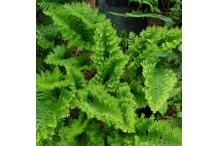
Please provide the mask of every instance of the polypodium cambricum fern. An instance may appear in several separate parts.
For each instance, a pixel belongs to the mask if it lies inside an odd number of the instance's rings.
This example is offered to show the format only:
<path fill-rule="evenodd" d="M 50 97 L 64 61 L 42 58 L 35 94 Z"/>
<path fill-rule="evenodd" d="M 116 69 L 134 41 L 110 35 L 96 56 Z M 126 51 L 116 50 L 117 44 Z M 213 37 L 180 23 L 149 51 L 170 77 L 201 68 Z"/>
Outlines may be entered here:
<path fill-rule="evenodd" d="M 151 107 L 152 111 L 157 112 L 155 111 L 160 111 L 160 109 L 164 106 L 170 95 L 169 95 L 170 93 L 173 89 L 176 83 L 176 75 L 172 70 L 164 69 L 155 69 L 155 64 L 149 63 L 145 61 L 145 62 L 142 63 L 143 69 L 143 73 L 142 73 L 145 79 L 145 81 L 144 83 L 146 88 L 145 91 L 146 98 L 148 101 L 149 106 Z"/>
<path fill-rule="evenodd" d="M 111 24 L 108 20 L 98 25 L 95 36 L 96 46 L 96 51 L 92 58 L 93 61 L 96 65 L 97 71 L 98 69 L 98 73 L 96 76 L 93 80 L 95 82 L 100 82 L 104 84 L 109 88 L 112 89 L 117 85 L 119 84 L 119 80 L 123 72 L 123 68 L 124 68 L 128 61 L 128 56 L 124 55 L 119 46 L 118 47 L 120 40 L 116 35 L 116 33 Z"/>
<path fill-rule="evenodd" d="M 170 96 L 170 94 L 173 90 L 178 80 L 178 77 L 175 72 L 173 67 L 171 69 L 167 62 L 169 62 L 175 59 L 170 57 L 174 52 L 181 44 L 181 31 L 178 29 L 170 29 L 158 27 L 157 28 L 153 27 L 154 28 L 149 28 L 145 31 L 141 32 L 140 36 L 134 36 L 134 34 L 130 34 L 129 43 L 129 49 L 127 53 L 129 54 L 131 62 L 128 67 L 128 71 L 131 76 L 133 80 L 144 80 L 144 84 L 145 86 L 144 90 L 145 94 L 145 98 L 147 101 L 153 112 L 160 111 L 158 112 L 164 113 L 167 107 L 166 103 Z M 138 72 L 141 68 L 144 71 Z M 140 76 L 143 75 L 143 78 Z M 164 62 L 164 64 L 161 63 Z"/>
<path fill-rule="evenodd" d="M 181 146 L 181 138 L 180 140 L 181 134 L 181 129 L 173 127 L 169 128 L 169 123 L 165 121 L 160 121 L 156 122 L 155 123 L 153 119 L 148 119 L 140 118 L 138 122 L 136 123 L 141 124 L 143 124 L 144 127 L 140 127 L 140 128 L 137 134 L 132 135 L 128 135 L 122 134 L 124 135 L 119 134 L 117 131 L 113 131 L 109 134 L 108 139 L 108 141 L 109 145 L 114 146 L 161 146 Z M 143 132 L 141 131 L 145 132 L 143 134 L 141 133 L 140 135 L 139 131 Z"/>
<path fill-rule="evenodd" d="M 112 26 L 111 22 L 98 12 L 85 3 L 74 3 L 50 7 L 44 11 L 52 19 L 54 28 L 57 33 L 50 34 L 59 34 L 60 40 L 65 40 L 58 43 L 51 43 L 54 37 L 50 37 L 47 46 L 45 41 L 37 44 L 43 49 L 49 49 L 50 53 L 46 52 L 43 60 L 48 68 L 44 67 L 37 75 L 37 146 L 90 146 L 97 145 L 102 146 L 106 145 L 117 146 L 164 145 L 181 146 L 181 132 L 179 128 L 175 127 L 171 130 L 171 124 L 167 121 L 162 121 L 155 122 L 153 118 L 137 117 L 136 110 L 147 105 L 155 112 L 161 110 L 157 105 L 165 105 L 177 81 L 175 70 L 169 67 L 168 62 L 164 60 L 170 61 L 174 59 L 167 56 L 181 43 L 179 36 L 179 30 L 168 30 L 164 28 L 149 28 L 139 36 L 131 35 L 129 41 L 129 50 L 125 54 L 119 45 L 120 40 Z M 39 34 L 39 38 L 48 39 L 44 33 Z M 159 85 L 157 81 L 161 81 Z"/>
<path fill-rule="evenodd" d="M 66 5 L 68 4 L 58 7 L 53 7 L 47 10 L 46 14 L 52 17 L 54 21 L 54 22 L 59 28 L 62 34 L 64 39 L 67 40 L 69 44 L 76 42 L 79 46 L 83 48 L 90 47 L 90 45 L 94 42 L 93 38 L 96 24 L 100 22 L 105 20 L 103 15 L 101 15 L 95 11 L 93 11 L 91 7 L 84 3 L 74 3 L 76 4 Z"/>

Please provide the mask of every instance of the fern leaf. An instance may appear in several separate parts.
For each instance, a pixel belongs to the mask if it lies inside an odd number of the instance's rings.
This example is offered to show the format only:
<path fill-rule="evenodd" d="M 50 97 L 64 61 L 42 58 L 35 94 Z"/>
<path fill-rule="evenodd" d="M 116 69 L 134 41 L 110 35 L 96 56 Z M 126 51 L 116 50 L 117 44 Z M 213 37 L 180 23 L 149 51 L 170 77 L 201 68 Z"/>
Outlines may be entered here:
<path fill-rule="evenodd" d="M 85 115 L 84 113 L 80 113 L 79 118 L 75 120 L 72 121 L 68 127 L 62 127 L 59 132 L 59 136 L 61 137 L 61 141 L 59 143 L 60 146 L 64 145 L 69 146 L 73 145 L 77 145 L 77 141 L 74 138 L 80 134 L 84 131 L 89 121 L 88 119 L 85 119 Z"/>
<path fill-rule="evenodd" d="M 46 61 L 46 63 L 55 65 L 59 65 L 63 66 L 68 65 L 80 66 L 86 63 L 84 62 L 87 62 L 88 58 L 87 56 L 76 56 L 70 57 L 69 55 L 69 58 L 67 53 L 73 49 L 71 47 L 70 49 L 64 46 L 56 46 L 58 47 L 54 48 L 54 52 L 50 53 L 47 57 L 45 61 Z"/>
<path fill-rule="evenodd" d="M 143 75 L 145 79 L 145 81 L 144 83 L 146 88 L 145 91 L 146 98 L 148 101 L 149 105 L 151 108 L 153 112 L 159 111 L 164 105 L 167 101 L 172 90 L 173 90 L 177 80 L 176 79 L 176 75 L 172 70 L 164 69 L 166 70 L 160 69 L 155 69 L 155 64 L 144 62 L 142 63 L 143 69 Z"/>
<path fill-rule="evenodd" d="M 119 40 L 120 40 L 116 35 L 116 33 L 111 24 L 109 21 L 102 22 L 104 23 L 99 24 L 95 34 L 96 47 L 96 51 L 92 58 L 93 61 L 96 65 L 97 71 L 98 69 L 98 73 L 96 76 L 93 80 L 94 83 L 99 82 L 106 85 L 106 86 L 112 90 L 119 82 L 119 80 L 121 76 L 124 72 L 125 65 L 126 65 L 128 61 L 128 57 L 124 55 L 119 46 Z"/>
<path fill-rule="evenodd" d="M 93 11 L 93 10 L 88 4 L 82 3 L 74 3 L 70 4 L 66 4 L 62 6 L 58 7 L 53 7 L 47 10 L 45 13 L 53 18 L 54 22 L 59 28 L 65 40 L 81 40 L 77 43 L 81 42 L 80 46 L 81 45 L 90 46 L 90 43 L 94 43 L 93 36 L 94 36 L 95 26 L 98 22 L 104 21 L 104 17 L 101 15 L 99 15 L 97 11 Z"/>
<path fill-rule="evenodd" d="M 55 114 L 55 110 L 53 104 L 53 103 L 55 103 L 48 99 L 44 100 L 37 100 L 36 104 L 37 114 L 36 120 L 37 128 L 37 143 L 41 143 L 39 142 L 50 138 L 54 135 L 54 128 L 56 127 L 57 123 L 57 119 Z"/>
<path fill-rule="evenodd" d="M 68 80 L 64 80 L 64 76 L 63 75 L 58 68 L 55 68 L 54 71 L 50 72 L 47 71 L 47 72 L 41 74 L 37 74 L 37 84 L 36 84 L 38 89 L 47 89 L 51 90 L 57 87 L 65 87 L 69 85 L 70 84 Z"/>
<path fill-rule="evenodd" d="M 114 97 L 107 93 L 103 86 L 97 85 L 93 85 L 91 84 L 88 88 L 78 91 L 78 95 L 80 99 L 79 107 L 82 111 L 86 112 L 89 118 L 93 118 L 95 117 L 100 120 L 104 121 L 106 124 L 110 125 L 114 125 L 116 128 L 121 129 L 126 132 L 134 132 L 135 127 L 134 126 L 135 122 L 133 117 L 135 116 L 134 109 L 134 108 L 130 106 L 131 107 L 126 106 L 129 105 L 126 103 L 134 103 L 134 101 L 127 101 L 129 100 L 124 101 L 118 100 Z"/>

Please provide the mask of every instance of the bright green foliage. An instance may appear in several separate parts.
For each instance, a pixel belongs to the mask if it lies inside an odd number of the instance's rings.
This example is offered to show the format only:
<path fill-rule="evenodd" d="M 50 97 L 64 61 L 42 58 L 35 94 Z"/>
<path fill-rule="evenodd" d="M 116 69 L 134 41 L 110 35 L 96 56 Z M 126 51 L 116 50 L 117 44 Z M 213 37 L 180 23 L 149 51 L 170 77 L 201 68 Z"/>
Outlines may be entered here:
<path fill-rule="evenodd" d="M 168 30 L 167 28 L 155 27 L 146 29 L 148 30 L 141 32 L 140 36 L 136 36 L 132 33 L 129 38 L 129 48 L 128 53 L 130 57 L 131 62 L 128 68 L 131 75 L 133 79 L 138 80 L 136 79 L 144 80 L 144 90 L 136 81 L 132 82 L 134 85 L 133 89 L 137 87 L 141 96 L 143 96 L 142 92 L 145 92 L 144 98 L 146 99 L 148 104 L 152 110 L 154 112 L 158 111 L 162 113 L 166 112 L 167 105 L 166 101 L 170 98 L 171 94 L 175 89 L 176 84 L 178 80 L 176 73 L 175 67 L 169 66 L 169 62 L 173 61 L 176 62 L 180 61 L 179 58 L 172 58 L 180 45 L 181 45 L 181 31 L 177 28 Z M 143 71 L 140 74 L 137 72 L 141 67 Z M 176 93 L 173 95 L 176 96 L 178 92 Z M 143 78 L 140 78 L 142 74 Z M 181 87 L 179 91 L 181 93 Z"/>
<path fill-rule="evenodd" d="M 135 97 L 134 98 L 137 104 L 138 109 L 139 108 L 143 108 L 147 103 L 146 99 L 145 98 L 145 91 L 144 86 L 142 86 L 141 82 L 136 80 L 132 80 L 130 84 L 131 90 Z"/>
<path fill-rule="evenodd" d="M 171 29 L 169 29 L 161 27 L 150 27 L 145 30 L 147 31 L 142 31 L 140 34 L 140 36 L 136 36 L 132 33 L 130 34 L 129 41 L 129 49 L 128 51 L 130 56 L 134 59 L 134 57 L 138 57 L 135 60 L 140 58 L 141 60 L 145 59 L 143 57 L 151 56 L 152 57 L 167 57 L 168 53 L 172 53 L 173 50 L 178 48 L 181 44 L 182 41 L 181 30 L 177 28 Z"/>
<path fill-rule="evenodd" d="M 73 108 L 75 105 L 75 100 L 73 95 L 69 90 L 63 89 L 62 89 L 60 93 L 55 93 L 58 91 L 52 90 L 54 91 L 50 90 L 45 89 L 47 90 L 38 90 L 37 99 L 37 143 L 39 144 L 45 139 L 50 140 L 55 133 L 55 128 L 57 127 L 57 123 L 62 119 L 68 116 L 68 114 L 69 108 Z M 59 98 L 55 100 L 55 96 L 59 96 Z"/>
<path fill-rule="evenodd" d="M 124 52 L 122 46 L 120 46 L 120 40 L 110 21 L 97 11 L 92 9 L 88 4 L 82 3 L 63 4 L 57 1 L 57 5 L 47 7 L 42 9 L 44 17 L 51 19 L 44 24 L 38 24 L 37 29 L 37 49 L 39 62 L 36 80 L 37 95 L 36 99 L 37 103 L 37 146 L 106 146 L 181 146 L 181 127 L 177 126 L 173 116 L 171 120 L 155 117 L 155 113 L 159 113 L 163 116 L 168 109 L 168 105 L 177 105 L 177 114 L 181 115 L 179 108 L 181 101 L 181 84 L 179 80 L 181 73 L 179 66 L 181 64 L 179 47 L 181 46 L 181 29 L 171 29 L 155 27 L 148 28 L 140 33 L 139 37 L 131 33 L 128 40 L 128 50 Z M 138 110 L 143 110 L 147 105 L 152 111 L 150 116 L 145 112 L 138 113 Z"/>
<path fill-rule="evenodd" d="M 79 107 L 82 111 L 86 112 L 88 117 L 91 118 L 95 117 L 99 120 L 103 121 L 107 124 L 111 125 L 115 125 L 115 127 L 121 129 L 126 132 L 134 132 L 134 128 L 135 120 L 134 116 L 135 116 L 134 110 L 132 106 L 134 106 L 134 101 L 131 101 L 131 99 L 117 99 L 106 92 L 106 91 L 102 86 L 96 85 L 92 85 L 91 83 L 91 85 L 80 91 L 78 91 L 79 101 L 80 99 Z"/>
<path fill-rule="evenodd" d="M 47 25 L 49 26 L 39 26 L 37 30 L 37 44 L 42 48 L 46 49 L 50 49 L 54 47 L 55 45 L 55 41 L 54 43 L 55 37 L 58 37 L 58 32 L 57 28 L 52 25 Z"/>
<path fill-rule="evenodd" d="M 146 59 L 151 61 L 157 63 L 164 59 L 168 62 L 172 60 L 171 56 L 174 55 L 174 51 L 181 45 L 181 31 L 177 28 L 168 30 L 167 28 L 156 27 L 152 27 L 150 28 L 149 28 L 145 31 L 141 32 L 140 36 L 136 36 L 132 33 L 130 34 L 129 41 L 129 48 L 128 53 L 132 62 L 129 66 L 129 70 L 132 75 L 135 76 L 136 74 L 136 70 L 140 67 L 142 62 Z"/>
<path fill-rule="evenodd" d="M 95 38 L 96 44 L 96 52 L 93 56 L 92 59 L 95 64 L 98 71 L 99 72 L 93 80 L 95 82 L 100 82 L 105 85 L 111 89 L 112 89 L 119 84 L 119 80 L 123 72 L 123 68 L 124 68 L 128 61 L 128 57 L 124 55 L 119 46 L 118 47 L 120 40 L 116 35 L 116 33 L 111 24 L 107 19 L 106 21 L 100 24 L 96 30 Z"/>
<path fill-rule="evenodd" d="M 172 70 L 164 69 L 166 70 L 160 69 L 155 69 L 155 64 L 150 63 L 145 61 L 145 62 L 142 63 L 143 69 L 143 75 L 145 79 L 145 83 L 144 81 L 145 87 L 146 88 L 145 91 L 146 98 L 148 101 L 148 103 L 151 108 L 154 112 L 158 111 L 164 106 L 168 99 L 170 95 L 169 95 L 170 93 L 173 89 L 175 85 L 176 81 L 176 75 Z"/>
<path fill-rule="evenodd" d="M 42 75 L 37 75 L 37 88 L 40 89 L 46 89 L 51 90 L 57 87 L 64 87 L 68 85 L 67 80 L 64 80 L 64 76 L 63 75 L 59 70 L 58 68 L 55 68 L 53 72 L 48 72 L 40 74 Z"/>
<path fill-rule="evenodd" d="M 62 34 L 64 39 L 71 42 L 69 42 L 70 46 L 71 44 L 76 42 L 80 47 L 84 48 L 88 47 L 88 49 L 93 42 L 94 44 L 94 42 L 93 38 L 96 24 L 102 21 L 104 21 L 104 16 L 96 12 L 98 11 L 93 11 L 91 7 L 84 3 L 74 3 L 76 4 L 66 5 L 68 4 L 58 7 L 52 7 L 46 11 L 46 14 L 52 17 L 54 21 L 55 25 L 57 25 Z"/>
<path fill-rule="evenodd" d="M 55 110 L 53 105 L 54 101 L 53 103 L 52 101 L 48 99 L 46 100 L 41 100 L 43 101 L 38 100 L 37 103 L 37 142 L 38 144 L 41 143 L 42 140 L 51 138 L 52 134 L 53 136 L 55 132 L 54 129 L 57 125 L 57 122 L 55 114 Z"/>
<path fill-rule="evenodd" d="M 180 140 L 181 134 L 181 129 L 174 127 L 170 127 L 169 123 L 162 121 L 154 122 L 154 121 L 150 119 L 151 120 L 140 119 L 139 121 L 139 125 L 141 121 L 141 125 L 142 124 L 141 120 L 143 120 L 143 124 L 146 126 L 145 124 L 147 124 L 147 127 L 140 127 L 141 129 L 139 130 L 144 131 L 144 134 L 138 134 L 140 133 L 133 135 L 126 135 L 122 136 L 120 135 L 115 131 L 114 130 L 108 138 L 108 143 L 112 146 L 181 146 L 181 138 Z M 145 131 L 149 132 L 148 133 L 147 135 Z"/>
<path fill-rule="evenodd" d="M 81 2 L 85 0 L 37 0 L 37 5 L 39 5 L 40 9 L 44 10 L 49 8 L 50 7 L 60 6 L 62 4 L 76 2 Z"/>
<path fill-rule="evenodd" d="M 75 143 L 77 142 L 73 139 L 77 136 L 83 132 L 89 121 L 90 120 L 86 119 L 85 120 L 84 113 L 81 113 L 78 118 L 77 120 L 73 120 L 68 127 L 62 127 L 59 132 L 60 138 L 61 136 L 61 141 L 59 143 L 60 146 L 64 146 L 62 145 L 69 146 L 77 144 Z"/>

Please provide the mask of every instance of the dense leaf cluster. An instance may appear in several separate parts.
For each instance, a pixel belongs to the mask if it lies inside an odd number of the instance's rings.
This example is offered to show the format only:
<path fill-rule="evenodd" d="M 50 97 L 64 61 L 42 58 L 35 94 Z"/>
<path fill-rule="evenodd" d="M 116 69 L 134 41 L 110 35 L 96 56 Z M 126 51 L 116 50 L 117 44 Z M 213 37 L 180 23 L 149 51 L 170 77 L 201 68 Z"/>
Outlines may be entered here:
<path fill-rule="evenodd" d="M 48 4 L 40 13 L 38 17 L 37 32 L 37 95 L 36 99 L 37 103 L 37 146 L 106 146 L 181 146 L 181 127 L 179 123 L 181 119 L 181 83 L 180 79 L 181 73 L 181 30 L 177 28 L 170 29 L 159 27 L 151 27 L 144 30 L 138 36 L 131 32 L 128 39 L 128 48 L 126 51 L 120 44 L 121 40 L 118 36 L 110 21 L 101 14 L 86 3 L 81 3 L 75 2 L 67 4 L 63 4 L 58 1 L 56 6 Z M 177 108 L 171 112 L 176 112 L 176 115 L 169 115 L 171 107 Z M 146 109 L 150 109 L 150 113 L 147 113 Z"/>

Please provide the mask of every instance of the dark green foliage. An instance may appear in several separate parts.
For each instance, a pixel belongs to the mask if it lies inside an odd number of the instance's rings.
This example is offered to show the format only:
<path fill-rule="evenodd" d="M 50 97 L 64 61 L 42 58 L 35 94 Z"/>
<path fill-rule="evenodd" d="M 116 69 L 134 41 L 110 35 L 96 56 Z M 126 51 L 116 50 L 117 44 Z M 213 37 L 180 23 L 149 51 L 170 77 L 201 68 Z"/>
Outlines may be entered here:
<path fill-rule="evenodd" d="M 36 86 L 37 90 L 36 104 L 37 108 L 37 146 L 147 146 L 181 146 L 181 127 L 180 123 L 181 117 L 181 82 L 180 80 L 181 72 L 180 68 L 181 62 L 181 30 L 177 28 L 171 29 L 156 27 L 147 28 L 138 36 L 132 33 L 129 36 L 125 49 L 121 44 L 121 38 L 119 38 L 110 21 L 97 11 L 92 9 L 88 4 L 75 2 L 69 4 L 61 1 L 56 1 L 57 5 L 52 5 L 47 1 L 38 1 L 50 5 L 45 7 L 40 6 L 44 18 L 49 18 L 49 22 L 37 24 L 37 82 Z M 172 106 L 176 106 L 176 116 L 169 115 L 169 111 Z M 148 113 L 147 108 L 151 109 L 149 116 L 142 113 Z M 144 111 L 141 113 L 136 111 Z M 160 116 L 156 116 L 159 112 Z"/>
<path fill-rule="evenodd" d="M 166 26 L 171 26 L 173 25 L 178 26 L 182 26 L 178 23 L 181 23 L 182 15 L 182 1 L 180 0 L 129 0 L 127 1 L 131 4 L 132 3 L 138 4 L 138 6 L 137 11 L 133 11 L 132 13 L 127 13 L 126 17 L 127 16 L 132 17 L 150 17 L 157 18 L 165 22 Z M 145 8 L 142 7 L 144 6 Z"/>

